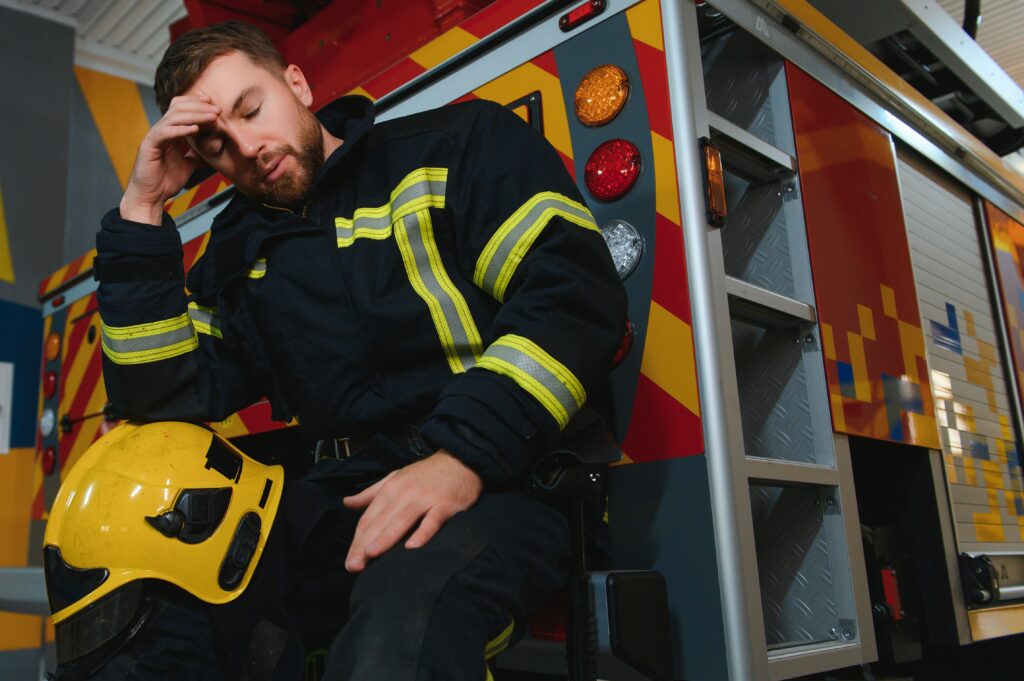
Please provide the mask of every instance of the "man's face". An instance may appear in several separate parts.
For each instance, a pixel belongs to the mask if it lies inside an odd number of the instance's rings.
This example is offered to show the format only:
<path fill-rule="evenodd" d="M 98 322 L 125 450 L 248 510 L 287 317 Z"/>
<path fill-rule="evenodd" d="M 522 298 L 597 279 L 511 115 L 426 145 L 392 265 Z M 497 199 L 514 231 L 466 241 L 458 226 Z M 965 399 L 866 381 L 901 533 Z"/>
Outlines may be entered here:
<path fill-rule="evenodd" d="M 244 54 L 233 52 L 213 60 L 184 95 L 206 95 L 222 110 L 215 123 L 202 127 L 190 140 L 192 146 L 207 163 L 234 183 L 243 194 L 273 206 L 296 206 L 308 195 L 315 173 L 324 160 L 323 131 L 318 121 L 307 107 L 311 100 L 308 87 L 297 68 L 289 67 L 282 76 L 254 63 Z"/>

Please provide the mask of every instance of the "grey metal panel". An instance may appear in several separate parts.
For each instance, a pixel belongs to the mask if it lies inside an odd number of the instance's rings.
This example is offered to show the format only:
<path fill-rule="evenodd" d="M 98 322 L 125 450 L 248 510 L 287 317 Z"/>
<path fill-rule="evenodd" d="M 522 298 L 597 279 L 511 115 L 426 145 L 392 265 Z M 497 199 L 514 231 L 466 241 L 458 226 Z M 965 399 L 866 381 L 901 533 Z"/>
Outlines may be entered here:
<path fill-rule="evenodd" d="M 804 643 L 836 640 L 840 638 L 840 627 L 828 537 L 825 530 L 822 490 L 827 488 L 797 486 L 787 487 L 753 484 L 750 490 L 755 534 L 758 550 L 758 565 L 768 648 Z"/>
<path fill-rule="evenodd" d="M 36 649 L 10 650 L 0 652 L 0 680 L 5 681 L 37 681 L 45 677 L 41 675 L 41 668 L 44 652 L 40 647 Z"/>
<path fill-rule="evenodd" d="M 721 558 L 713 531 L 707 458 L 701 455 L 676 459 L 614 467 L 609 474 L 609 523 L 614 568 L 619 569 L 656 569 L 664 574 L 667 582 L 676 672 L 675 677 L 697 681 L 717 681 L 728 678 L 739 680 L 745 677 L 729 676 L 726 664 L 726 646 L 718 571 Z"/>
<path fill-rule="evenodd" d="M 772 90 L 780 80 L 785 94 L 783 61 L 748 34 L 739 31 L 702 47 L 702 62 L 704 66 L 704 82 L 708 109 L 789 155 L 795 156 L 793 136 L 787 115 L 780 119 L 776 106 L 779 102 L 778 95 Z"/>
<path fill-rule="evenodd" d="M 792 268 L 792 259 L 786 217 L 782 210 L 783 192 L 781 182 L 765 184 L 748 181 L 730 172 L 726 166 L 725 183 L 729 212 L 726 229 L 722 231 L 726 274 L 792 298 L 796 297 Z"/>
<path fill-rule="evenodd" d="M 814 433 L 803 361 L 802 330 L 791 328 L 771 329 L 733 319 L 732 334 L 746 455 L 809 463 L 831 463 L 830 459 L 822 462 L 815 450 Z"/>
<path fill-rule="evenodd" d="M 49 603 L 46 592 L 45 581 L 42 568 L 0 568 L 0 611 L 27 614 L 50 615 Z"/>
<path fill-rule="evenodd" d="M 644 244 L 643 254 L 636 268 L 624 282 L 628 298 L 628 317 L 635 327 L 634 347 L 621 365 L 612 372 L 611 378 L 614 407 L 613 432 L 619 441 L 624 437 L 632 415 L 632 406 L 643 357 L 649 318 L 655 260 L 658 247 L 654 164 L 645 164 L 634 187 L 621 199 L 608 203 L 591 199 L 583 183 L 586 162 L 595 148 L 614 136 L 628 139 L 636 145 L 643 159 L 654 158 L 642 80 L 626 14 L 621 13 L 606 21 L 574 35 L 572 39 L 558 46 L 554 50 L 566 111 L 573 111 L 575 94 L 573 84 L 580 82 L 589 71 L 603 63 L 614 63 L 625 71 L 631 86 L 630 99 L 614 120 L 598 128 L 584 126 L 572 114 L 568 118 L 576 175 L 581 193 L 586 197 L 599 226 L 613 219 L 627 219 L 639 232 Z"/>

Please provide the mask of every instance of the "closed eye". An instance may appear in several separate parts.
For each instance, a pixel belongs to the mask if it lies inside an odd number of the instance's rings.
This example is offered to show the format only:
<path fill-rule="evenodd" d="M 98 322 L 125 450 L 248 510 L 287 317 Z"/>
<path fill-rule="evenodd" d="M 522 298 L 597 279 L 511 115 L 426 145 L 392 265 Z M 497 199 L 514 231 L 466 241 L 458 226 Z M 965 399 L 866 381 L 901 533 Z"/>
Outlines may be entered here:
<path fill-rule="evenodd" d="M 250 120 L 256 117 L 260 112 L 261 108 L 262 107 L 258 106 L 252 110 L 244 115 L 243 118 L 246 120 Z"/>

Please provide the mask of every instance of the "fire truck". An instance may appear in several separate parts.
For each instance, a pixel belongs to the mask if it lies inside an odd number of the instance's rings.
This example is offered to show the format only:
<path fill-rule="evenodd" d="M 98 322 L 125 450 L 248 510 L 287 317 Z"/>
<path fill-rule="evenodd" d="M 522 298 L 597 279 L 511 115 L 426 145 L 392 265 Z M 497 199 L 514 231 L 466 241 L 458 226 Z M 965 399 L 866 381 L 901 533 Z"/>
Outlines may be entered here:
<path fill-rule="evenodd" d="M 467 99 L 484 98 L 506 105 L 546 136 L 578 183 L 602 230 L 629 295 L 629 351 L 614 372 L 614 430 L 625 456 L 608 474 L 608 520 L 615 568 L 658 570 L 666 582 L 673 678 L 697 681 L 787 679 L 861 668 L 917 669 L 942 648 L 951 671 L 987 642 L 1004 641 L 1010 651 L 1024 629 L 1024 481 L 1021 467 L 1024 348 L 1024 181 L 992 150 L 1023 126 L 1024 104 L 978 66 L 950 18 L 924 0 L 892 0 L 884 11 L 902 13 L 888 37 L 879 26 L 894 21 L 873 3 L 877 15 L 848 18 L 830 0 L 434 0 L 291 3 L 186 0 L 189 16 L 174 32 L 232 17 L 261 24 L 313 84 L 316 108 L 347 92 L 371 97 L 381 121 Z M 88 446 L 113 425 L 101 375 L 101 342 L 90 253 L 60 269 L 40 285 L 45 324 L 31 546 L 40 546 L 48 509 L 62 480 Z M 234 190 L 217 175 L 197 178 L 166 206 L 182 233 L 186 269 L 204 253 L 213 220 Z M 271 450 L 295 438 L 296 424 L 274 422 L 262 401 L 213 426 L 244 449 Z M 498 659 L 498 668 L 564 675 L 563 645 L 542 628 Z M 907 81 L 942 62 L 953 75 L 953 94 L 924 93 Z M 608 679 L 651 679 L 640 668 L 602 659 L 597 672 Z M 855 39 L 853 21 L 881 31 L 872 45 Z"/>

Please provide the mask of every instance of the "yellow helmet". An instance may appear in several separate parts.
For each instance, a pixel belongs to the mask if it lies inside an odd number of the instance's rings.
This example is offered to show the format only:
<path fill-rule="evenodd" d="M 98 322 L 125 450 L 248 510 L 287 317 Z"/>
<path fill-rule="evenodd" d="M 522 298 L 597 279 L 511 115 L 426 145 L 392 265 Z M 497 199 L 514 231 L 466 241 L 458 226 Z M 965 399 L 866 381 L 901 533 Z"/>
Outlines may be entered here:
<path fill-rule="evenodd" d="M 53 504 L 44 538 L 44 567 L 60 662 L 74 660 L 109 643 L 137 619 L 143 580 L 160 580 L 174 585 L 211 604 L 223 604 L 238 597 L 247 586 L 265 546 L 281 499 L 284 476 L 281 466 L 267 466 L 248 457 L 223 438 L 203 426 L 177 422 L 119 425 L 92 445 L 66 477 Z"/>

